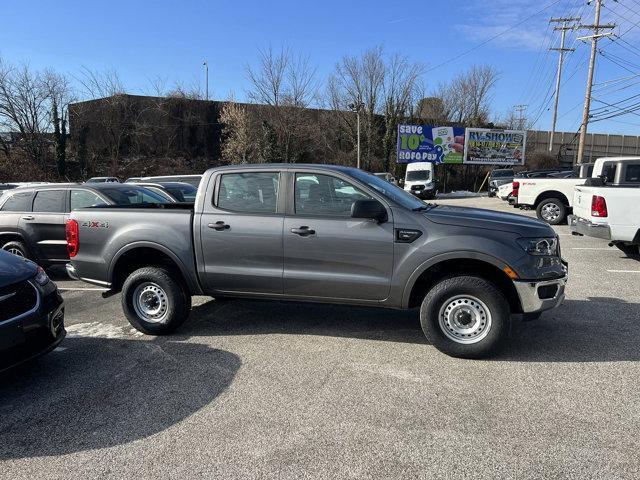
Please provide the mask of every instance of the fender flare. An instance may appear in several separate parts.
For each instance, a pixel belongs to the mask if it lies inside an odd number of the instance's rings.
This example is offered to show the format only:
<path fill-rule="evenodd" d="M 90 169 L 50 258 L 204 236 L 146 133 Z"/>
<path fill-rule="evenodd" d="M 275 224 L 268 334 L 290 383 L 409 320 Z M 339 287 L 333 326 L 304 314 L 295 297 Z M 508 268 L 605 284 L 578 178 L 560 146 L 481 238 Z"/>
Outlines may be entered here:
<path fill-rule="evenodd" d="M 402 298 L 402 309 L 408 308 L 411 293 L 419 277 L 426 271 L 437 264 L 449 260 L 476 260 L 484 262 L 502 270 L 509 265 L 494 257 L 480 252 L 472 251 L 453 251 L 437 255 L 427 260 L 418 266 L 409 277 L 404 288 Z"/>
<path fill-rule="evenodd" d="M 120 248 L 112 258 L 108 268 L 107 277 L 110 284 L 113 285 L 115 267 L 122 256 L 128 252 L 137 248 L 148 248 L 156 250 L 168 256 L 177 266 L 185 280 L 192 294 L 197 294 L 201 293 L 200 286 L 194 280 L 193 276 L 180 259 L 173 251 L 162 245 L 151 241 L 136 241 Z"/>

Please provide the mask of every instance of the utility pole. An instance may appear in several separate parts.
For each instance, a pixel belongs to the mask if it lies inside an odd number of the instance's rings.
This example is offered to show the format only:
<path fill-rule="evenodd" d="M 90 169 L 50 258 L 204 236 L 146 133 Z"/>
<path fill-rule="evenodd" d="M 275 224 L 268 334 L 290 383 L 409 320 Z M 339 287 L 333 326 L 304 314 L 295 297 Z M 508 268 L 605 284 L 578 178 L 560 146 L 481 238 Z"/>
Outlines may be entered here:
<path fill-rule="evenodd" d="M 594 34 L 589 36 L 582 37 L 578 37 L 578 40 L 591 40 L 591 49 L 584 106 L 582 122 L 580 128 L 580 133 L 576 163 L 581 165 L 583 158 L 584 148 L 590 111 L 591 94 L 594 72 L 596 53 L 597 55 L 597 42 L 599 38 L 613 34 L 610 32 L 600 34 L 600 29 L 613 29 L 616 24 L 600 24 L 600 16 L 602 0 L 596 0 L 594 20 L 594 25 L 579 25 L 575 28 L 593 30 Z"/>
<path fill-rule="evenodd" d="M 525 112 L 528 106 L 529 105 L 523 104 L 517 104 L 519 105 L 514 105 L 513 109 L 519 113 L 518 129 L 520 130 L 524 130 L 525 126 L 524 125 L 524 110 Z"/>
<path fill-rule="evenodd" d="M 209 101 L 209 74 L 208 63 L 206 60 L 202 62 L 205 67 L 205 99 Z"/>
<path fill-rule="evenodd" d="M 566 31 L 575 28 L 572 26 L 567 26 L 568 22 L 580 21 L 580 17 L 572 17 L 568 18 L 551 18 L 549 22 L 552 23 L 558 23 L 562 22 L 562 26 L 554 27 L 554 31 L 561 30 L 561 39 L 560 48 L 550 48 L 551 51 L 559 51 L 559 57 L 557 71 L 554 106 L 554 111 L 552 119 L 552 126 L 551 130 L 548 151 L 552 151 L 557 118 L 559 95 L 561 83 L 561 77 L 564 55 L 565 51 L 570 52 L 576 50 L 572 48 L 565 48 L 565 41 Z"/>
<path fill-rule="evenodd" d="M 364 107 L 364 103 L 358 98 L 356 102 L 348 105 L 351 110 L 356 113 L 357 123 L 357 168 L 360 169 L 361 167 L 361 153 L 360 130 L 360 113 Z"/>

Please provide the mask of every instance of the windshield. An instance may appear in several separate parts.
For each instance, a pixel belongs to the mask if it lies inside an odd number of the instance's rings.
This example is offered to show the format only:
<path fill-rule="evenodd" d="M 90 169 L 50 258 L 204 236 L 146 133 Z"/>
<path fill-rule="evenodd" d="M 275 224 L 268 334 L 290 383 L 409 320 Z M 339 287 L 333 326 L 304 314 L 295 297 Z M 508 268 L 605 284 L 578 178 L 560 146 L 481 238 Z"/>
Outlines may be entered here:
<path fill-rule="evenodd" d="M 412 181 L 429 180 L 430 178 L 430 171 L 428 170 L 415 170 L 413 171 L 407 171 L 406 178 L 407 181 Z"/>
<path fill-rule="evenodd" d="M 425 203 L 415 197 L 411 194 L 407 192 L 395 185 L 366 172 L 355 170 L 350 174 L 355 178 L 378 192 L 389 199 L 409 209 L 425 207 Z"/>
<path fill-rule="evenodd" d="M 175 186 L 174 185 L 166 186 L 165 187 L 166 190 L 177 199 L 178 202 L 194 202 L 196 197 L 197 189 L 189 184 Z"/>
<path fill-rule="evenodd" d="M 134 184 L 129 188 L 101 188 L 100 191 L 110 198 L 116 205 L 135 205 L 139 204 L 166 203 L 170 203 L 169 199 L 146 188 L 133 186 Z"/>

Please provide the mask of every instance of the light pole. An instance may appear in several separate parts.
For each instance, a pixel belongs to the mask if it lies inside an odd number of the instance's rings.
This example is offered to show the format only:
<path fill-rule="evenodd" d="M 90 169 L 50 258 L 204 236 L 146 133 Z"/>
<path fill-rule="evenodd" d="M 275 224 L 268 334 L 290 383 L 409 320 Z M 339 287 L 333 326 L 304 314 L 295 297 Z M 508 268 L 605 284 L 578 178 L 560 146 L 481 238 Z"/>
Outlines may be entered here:
<path fill-rule="evenodd" d="M 361 153 L 360 130 L 360 113 L 365 104 L 359 99 L 355 102 L 357 103 L 352 103 L 348 105 L 350 110 L 356 113 L 357 121 L 357 168 L 360 169 L 361 167 Z"/>
<path fill-rule="evenodd" d="M 205 67 L 205 84 L 206 82 L 205 89 L 205 96 L 206 100 L 209 100 L 209 80 L 208 67 L 208 63 L 206 60 L 202 62 Z"/>

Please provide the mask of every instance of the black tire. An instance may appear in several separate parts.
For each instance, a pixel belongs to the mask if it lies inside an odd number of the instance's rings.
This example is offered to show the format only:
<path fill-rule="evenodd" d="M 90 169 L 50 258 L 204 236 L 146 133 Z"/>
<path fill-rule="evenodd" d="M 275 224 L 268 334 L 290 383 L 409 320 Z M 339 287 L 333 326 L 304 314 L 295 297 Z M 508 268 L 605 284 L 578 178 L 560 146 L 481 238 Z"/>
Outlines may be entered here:
<path fill-rule="evenodd" d="M 34 257 L 31 254 L 27 246 L 23 242 L 17 241 L 12 241 L 7 243 L 2 246 L 2 250 L 9 251 L 15 254 L 34 261 Z"/>
<path fill-rule="evenodd" d="M 453 357 L 473 359 L 488 357 L 499 351 L 508 337 L 510 326 L 510 307 L 503 293 L 494 285 L 483 278 L 472 276 L 455 276 L 440 280 L 426 295 L 420 308 L 420 318 L 422 329 L 429 342 L 442 352 Z M 457 326 L 449 324 L 452 328 L 447 327 L 447 322 L 457 315 L 456 311 L 464 315 L 467 308 L 477 312 L 477 320 L 471 326 L 475 325 L 478 333 L 470 334 L 465 338 L 466 334 L 459 334 L 453 329 Z M 441 312 L 451 311 L 450 316 Z"/>
<path fill-rule="evenodd" d="M 191 297 L 182 281 L 169 271 L 161 268 L 153 267 L 145 267 L 132 272 L 124 283 L 122 289 L 122 307 L 126 317 L 132 326 L 143 333 L 153 335 L 163 335 L 170 334 L 185 322 L 191 309 Z M 150 304 L 157 304 L 159 311 L 158 315 L 149 315 L 145 317 L 137 300 L 144 294 L 148 296 Z"/>
<path fill-rule="evenodd" d="M 547 198 L 539 203 L 536 209 L 536 213 L 538 218 L 552 225 L 557 225 L 565 222 L 567 214 L 567 209 L 563 201 L 557 198 Z"/>
<path fill-rule="evenodd" d="M 638 245 L 628 244 L 622 244 L 618 243 L 614 245 L 626 255 L 626 256 L 634 258 L 638 257 L 640 254 L 640 248 Z"/>

